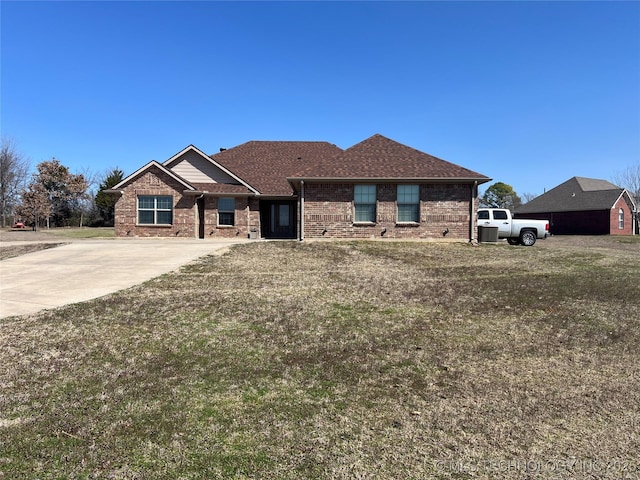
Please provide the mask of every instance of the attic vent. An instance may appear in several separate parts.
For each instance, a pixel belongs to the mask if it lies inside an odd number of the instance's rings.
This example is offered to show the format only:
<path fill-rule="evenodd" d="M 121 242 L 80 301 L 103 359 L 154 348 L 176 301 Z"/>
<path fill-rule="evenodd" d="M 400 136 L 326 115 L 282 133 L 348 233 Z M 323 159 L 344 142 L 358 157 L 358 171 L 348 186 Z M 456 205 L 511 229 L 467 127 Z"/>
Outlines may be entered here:
<path fill-rule="evenodd" d="M 576 195 L 577 194 L 573 193 L 572 192 L 571 197 L 575 197 Z"/>
<path fill-rule="evenodd" d="M 222 147 L 218 150 L 221 152 L 228 150 L 227 149 Z"/>
<path fill-rule="evenodd" d="M 149 173 L 147 179 L 148 177 L 148 184 L 153 186 L 157 186 L 160 185 L 160 180 L 155 174 L 151 173 Z"/>
<path fill-rule="evenodd" d="M 297 159 L 298 160 L 302 160 L 302 157 L 298 156 Z"/>

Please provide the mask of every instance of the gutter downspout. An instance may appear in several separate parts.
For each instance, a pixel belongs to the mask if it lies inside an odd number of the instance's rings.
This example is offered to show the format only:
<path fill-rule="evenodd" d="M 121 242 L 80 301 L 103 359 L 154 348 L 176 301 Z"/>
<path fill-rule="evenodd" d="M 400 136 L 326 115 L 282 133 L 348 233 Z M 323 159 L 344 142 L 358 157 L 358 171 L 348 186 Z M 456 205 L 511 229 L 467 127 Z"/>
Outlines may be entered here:
<path fill-rule="evenodd" d="M 471 187 L 470 215 L 470 243 L 474 243 L 475 221 L 475 201 L 478 182 L 475 180 Z"/>
<path fill-rule="evenodd" d="M 304 201 L 305 197 L 304 188 L 304 180 L 301 180 L 300 183 L 301 187 L 300 192 L 300 241 L 304 241 Z"/>

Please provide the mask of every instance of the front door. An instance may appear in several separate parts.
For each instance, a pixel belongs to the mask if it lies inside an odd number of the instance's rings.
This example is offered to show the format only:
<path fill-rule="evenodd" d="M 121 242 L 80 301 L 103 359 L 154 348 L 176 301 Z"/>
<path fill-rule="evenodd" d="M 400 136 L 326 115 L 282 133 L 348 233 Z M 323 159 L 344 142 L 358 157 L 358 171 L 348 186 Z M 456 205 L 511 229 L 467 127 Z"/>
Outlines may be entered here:
<path fill-rule="evenodd" d="M 261 216 L 261 233 L 263 238 L 270 238 L 291 239 L 296 238 L 296 202 L 286 201 L 263 201 L 260 208 Z"/>

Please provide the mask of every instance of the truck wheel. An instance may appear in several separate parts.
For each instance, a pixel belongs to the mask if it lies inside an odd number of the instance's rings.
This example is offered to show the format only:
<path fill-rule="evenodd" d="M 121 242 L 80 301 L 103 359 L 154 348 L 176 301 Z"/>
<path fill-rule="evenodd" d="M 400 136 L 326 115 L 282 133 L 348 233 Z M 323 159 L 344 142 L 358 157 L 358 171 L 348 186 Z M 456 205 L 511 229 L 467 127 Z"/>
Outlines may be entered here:
<path fill-rule="evenodd" d="M 509 245 L 518 245 L 520 242 L 518 238 L 507 238 L 507 241 Z"/>
<path fill-rule="evenodd" d="M 525 246 L 532 246 L 535 244 L 536 240 L 536 234 L 533 232 L 528 230 L 523 232 L 522 232 L 519 239 L 520 243 Z"/>

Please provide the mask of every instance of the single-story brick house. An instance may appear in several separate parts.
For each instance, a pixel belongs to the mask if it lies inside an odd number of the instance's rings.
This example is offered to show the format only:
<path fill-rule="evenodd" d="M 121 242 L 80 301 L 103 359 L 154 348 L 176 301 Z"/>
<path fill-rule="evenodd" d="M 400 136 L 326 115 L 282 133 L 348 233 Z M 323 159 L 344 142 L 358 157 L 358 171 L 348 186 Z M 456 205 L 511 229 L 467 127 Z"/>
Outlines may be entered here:
<path fill-rule="evenodd" d="M 574 177 L 526 203 L 515 210 L 515 217 L 549 220 L 550 224 L 550 230 L 552 234 L 565 235 L 632 235 L 635 231 L 635 216 L 636 206 L 632 197 L 626 189 L 617 186 L 605 180 L 594 179 L 581 177 Z"/>
<path fill-rule="evenodd" d="M 478 185 L 492 180 L 483 175 L 409 147 L 377 134 L 345 150 L 327 142 L 287 141 L 251 141 L 209 156 L 191 144 L 162 163 L 151 161 L 124 179 L 109 191 L 120 195 L 115 207 L 115 236 L 153 236 L 205 238 L 225 237 L 302 239 L 307 238 L 449 238 L 474 239 Z"/>

